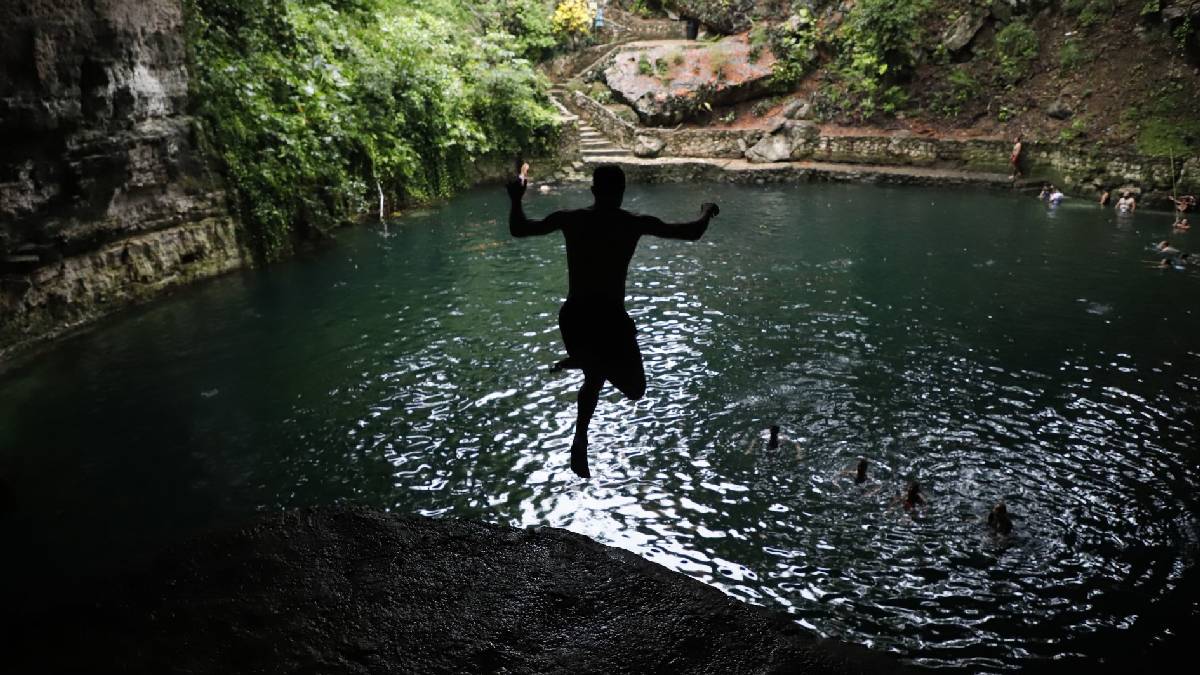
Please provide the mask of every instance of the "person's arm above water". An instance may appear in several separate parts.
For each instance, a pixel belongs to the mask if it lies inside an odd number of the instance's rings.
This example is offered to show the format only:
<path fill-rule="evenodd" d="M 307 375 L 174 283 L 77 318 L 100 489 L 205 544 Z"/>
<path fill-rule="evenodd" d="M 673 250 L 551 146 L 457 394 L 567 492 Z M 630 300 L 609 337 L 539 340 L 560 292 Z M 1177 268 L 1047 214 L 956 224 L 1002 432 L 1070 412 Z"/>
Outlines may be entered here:
<path fill-rule="evenodd" d="M 656 217 L 650 216 L 639 216 L 638 225 L 642 234 L 664 238 L 678 239 L 695 241 L 700 239 L 705 232 L 711 219 L 719 214 L 719 207 L 713 203 L 706 203 L 701 206 L 703 212 L 700 218 L 694 221 L 681 223 L 669 224 Z"/>
<path fill-rule="evenodd" d="M 506 187 L 511 203 L 509 219 L 510 234 L 515 237 L 524 237 L 548 234 L 560 228 L 561 222 L 558 216 L 558 212 L 553 213 L 541 220 L 534 220 L 527 217 L 522 207 L 522 199 L 526 189 L 525 180 L 511 180 Z"/>

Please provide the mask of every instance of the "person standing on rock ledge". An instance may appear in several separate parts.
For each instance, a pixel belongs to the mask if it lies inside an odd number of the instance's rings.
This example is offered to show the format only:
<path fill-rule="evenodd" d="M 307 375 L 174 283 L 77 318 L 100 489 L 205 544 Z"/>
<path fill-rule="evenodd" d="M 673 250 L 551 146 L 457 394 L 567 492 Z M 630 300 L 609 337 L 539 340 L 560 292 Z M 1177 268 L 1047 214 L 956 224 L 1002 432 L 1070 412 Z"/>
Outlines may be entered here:
<path fill-rule="evenodd" d="M 569 282 L 568 296 L 559 313 L 559 325 L 568 357 L 554 365 L 553 370 L 578 369 L 584 372 L 584 382 L 578 394 L 577 420 L 571 452 L 571 469 L 581 477 L 590 478 L 587 456 L 588 428 L 606 380 L 632 401 L 644 396 L 646 381 L 635 327 L 624 306 L 626 279 L 630 262 L 641 236 L 647 235 L 670 239 L 699 240 L 719 210 L 716 204 L 702 203 L 700 219 L 671 225 L 653 216 L 638 215 L 621 209 L 625 186 L 625 174 L 618 165 L 601 165 L 594 170 L 592 190 L 596 202 L 589 208 L 553 212 L 541 220 L 531 220 L 524 212 L 521 201 L 526 189 L 523 180 L 513 180 L 506 185 L 511 202 L 509 225 L 512 236 L 520 238 L 561 231 L 565 239 Z"/>
<path fill-rule="evenodd" d="M 1009 180 L 1014 180 L 1023 176 L 1020 167 L 1020 162 L 1023 146 L 1022 137 L 1019 135 L 1015 137 L 1013 146 L 1010 157 L 1010 165 L 1012 170 L 1012 174 Z"/>

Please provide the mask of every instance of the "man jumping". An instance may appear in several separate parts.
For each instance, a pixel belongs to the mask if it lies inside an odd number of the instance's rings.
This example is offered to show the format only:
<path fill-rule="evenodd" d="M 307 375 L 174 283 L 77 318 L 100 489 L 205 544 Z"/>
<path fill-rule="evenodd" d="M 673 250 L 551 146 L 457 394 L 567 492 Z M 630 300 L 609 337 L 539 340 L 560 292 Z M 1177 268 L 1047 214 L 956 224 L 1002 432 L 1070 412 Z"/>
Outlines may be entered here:
<path fill-rule="evenodd" d="M 527 182 L 518 178 L 506 186 L 511 200 L 509 224 L 513 237 L 525 237 L 562 231 L 565 240 L 569 280 L 568 297 L 559 311 L 559 324 L 568 357 L 554 366 L 554 370 L 581 369 L 585 379 L 578 395 L 578 413 L 571 453 L 571 468 L 579 477 L 590 478 L 587 458 L 588 428 L 606 379 L 632 401 L 643 397 L 646 385 L 641 353 L 636 338 L 636 328 L 624 308 L 626 278 L 630 262 L 641 235 L 694 241 L 700 239 L 719 210 L 714 203 L 701 204 L 702 216 L 695 221 L 670 225 L 655 217 L 634 214 L 621 209 L 625 185 L 625 174 L 619 166 L 605 165 L 595 168 L 591 190 L 596 202 L 589 208 L 553 212 L 542 220 L 531 220 L 525 215 L 521 202 Z"/>

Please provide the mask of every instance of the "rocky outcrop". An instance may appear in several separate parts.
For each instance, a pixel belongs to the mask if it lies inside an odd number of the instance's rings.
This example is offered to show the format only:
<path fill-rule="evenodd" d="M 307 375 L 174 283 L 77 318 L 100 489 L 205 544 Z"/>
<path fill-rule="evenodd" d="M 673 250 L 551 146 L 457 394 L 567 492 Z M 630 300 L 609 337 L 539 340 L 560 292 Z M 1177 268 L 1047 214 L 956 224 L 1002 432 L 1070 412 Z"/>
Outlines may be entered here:
<path fill-rule="evenodd" d="M 626 45 L 609 56 L 600 76 L 615 95 L 634 109 L 642 123 L 649 126 L 668 126 L 695 119 L 713 108 L 759 97 L 770 92 L 772 69 L 775 59 L 769 50 L 761 50 L 751 59 L 751 50 L 744 36 L 727 38 L 713 44 L 669 42 L 643 42 Z"/>
<path fill-rule="evenodd" d="M 727 35 L 741 32 L 749 29 L 758 3 L 754 0 L 672 0 L 671 5 L 684 17 L 697 20 L 711 29 Z"/>
<path fill-rule="evenodd" d="M 71 607 L 39 606 L 0 620 L 7 641 L 5 672 L 239 673 L 803 673 L 820 674 L 904 672 L 895 659 L 846 644 L 817 639 L 782 613 L 739 602 L 693 579 L 576 534 L 554 528 L 516 529 L 502 525 L 346 510 L 312 510 L 271 517 L 242 530 L 211 535 L 166 555 L 151 568 L 114 585 L 106 579 Z"/>
<path fill-rule="evenodd" d="M 0 246 L 0 349 L 52 328 L 60 320 L 70 323 L 120 306 L 120 300 L 145 297 L 141 289 L 124 292 L 110 286 L 111 275 L 127 275 L 146 287 L 168 287 L 172 281 L 227 269 L 236 246 L 221 194 L 210 181 L 196 151 L 192 121 L 187 115 L 188 80 L 182 10 L 180 0 L 105 0 L 99 1 L 23 0 L 0 5 L 4 36 L 0 46 Z M 140 270 L 120 268 L 128 263 L 101 252 L 127 239 L 161 252 L 162 261 Z M 196 224 L 219 230 L 232 239 L 198 247 L 184 242 L 191 234 L 154 238 L 149 235 Z M 105 278 L 92 283 L 80 277 L 71 291 L 62 283 L 89 268 L 103 269 Z M 177 240 L 186 269 L 170 262 Z M 146 279 L 147 270 L 165 275 L 158 279 Z M 101 305 L 85 304 L 104 297 Z"/>

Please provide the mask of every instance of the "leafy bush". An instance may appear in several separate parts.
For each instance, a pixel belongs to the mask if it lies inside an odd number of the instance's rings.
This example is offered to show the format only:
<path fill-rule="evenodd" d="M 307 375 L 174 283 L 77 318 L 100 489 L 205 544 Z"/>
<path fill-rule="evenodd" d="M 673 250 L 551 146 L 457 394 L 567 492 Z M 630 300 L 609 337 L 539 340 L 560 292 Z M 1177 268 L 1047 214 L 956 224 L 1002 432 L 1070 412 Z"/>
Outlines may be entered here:
<path fill-rule="evenodd" d="M 1037 34 L 1028 24 L 1019 20 L 1014 20 L 1002 28 L 996 35 L 996 50 L 997 60 L 1002 78 L 1007 82 L 1016 83 L 1028 75 L 1029 68 L 1038 55 L 1039 45 Z"/>
<path fill-rule="evenodd" d="M 960 66 L 952 69 L 946 79 L 946 89 L 936 96 L 933 107 L 936 112 L 947 117 L 953 117 L 959 115 L 967 104 L 976 99 L 982 94 L 982 87 L 966 68 Z"/>
<path fill-rule="evenodd" d="M 1116 0 L 1067 0 L 1064 4 L 1063 8 L 1066 13 L 1076 15 L 1081 26 L 1088 28 L 1112 17 L 1116 10 Z M 1142 11 L 1145 12 L 1145 6 Z"/>
<path fill-rule="evenodd" d="M 845 101 L 866 118 L 878 112 L 893 113 L 906 101 L 906 93 L 897 83 L 910 76 L 917 62 L 918 54 L 915 46 L 921 44 L 923 33 L 922 19 L 929 6 L 928 0 L 859 0 L 848 14 L 838 33 L 839 57 L 836 68 L 843 84 Z"/>
<path fill-rule="evenodd" d="M 497 26 L 480 25 L 455 2 L 404 0 L 185 0 L 189 35 L 192 96 L 204 146 L 224 174 L 250 242 L 263 260 L 271 260 L 288 251 L 295 231 L 322 230 L 378 208 L 380 189 L 398 202 L 416 202 L 443 196 L 467 183 L 467 167 L 482 156 L 544 151 L 551 147 L 557 129 L 544 82 L 511 48 L 516 40 Z"/>
<path fill-rule="evenodd" d="M 1060 50 L 1059 58 L 1061 67 L 1066 70 L 1072 70 L 1087 64 L 1092 60 L 1093 56 L 1079 40 L 1073 39 L 1068 39 L 1063 44 Z"/>
<path fill-rule="evenodd" d="M 639 74 L 645 76 L 650 76 L 654 73 L 654 68 L 647 55 L 644 53 L 639 56 L 637 64 Z"/>
<path fill-rule="evenodd" d="M 778 88 L 787 89 L 799 82 L 816 62 L 819 35 L 815 21 L 807 9 L 802 7 L 790 20 L 765 32 L 768 42 L 776 58 L 772 74 L 772 84 Z M 752 49 L 756 46 L 752 32 Z"/>
<path fill-rule="evenodd" d="M 553 14 L 552 23 L 554 31 L 565 36 L 585 36 L 589 34 L 594 16 L 586 0 L 560 0 Z"/>

